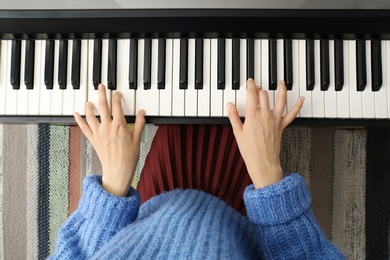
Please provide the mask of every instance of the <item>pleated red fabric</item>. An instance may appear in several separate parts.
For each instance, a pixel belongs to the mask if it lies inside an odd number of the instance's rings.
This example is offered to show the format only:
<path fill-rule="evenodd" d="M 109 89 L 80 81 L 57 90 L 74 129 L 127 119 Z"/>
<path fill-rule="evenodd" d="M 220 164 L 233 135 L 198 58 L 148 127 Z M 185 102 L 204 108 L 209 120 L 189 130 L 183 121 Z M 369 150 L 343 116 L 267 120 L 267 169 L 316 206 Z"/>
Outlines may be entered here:
<path fill-rule="evenodd" d="M 160 125 L 157 132 L 146 160 L 137 188 L 141 195 L 142 203 L 155 196 L 167 191 L 170 191 L 177 188 L 186 189 L 196 189 L 204 191 L 217 197 L 223 200 L 241 214 L 246 215 L 245 206 L 243 200 L 243 194 L 245 187 L 251 183 L 247 170 L 238 148 L 231 126 L 225 125 Z"/>

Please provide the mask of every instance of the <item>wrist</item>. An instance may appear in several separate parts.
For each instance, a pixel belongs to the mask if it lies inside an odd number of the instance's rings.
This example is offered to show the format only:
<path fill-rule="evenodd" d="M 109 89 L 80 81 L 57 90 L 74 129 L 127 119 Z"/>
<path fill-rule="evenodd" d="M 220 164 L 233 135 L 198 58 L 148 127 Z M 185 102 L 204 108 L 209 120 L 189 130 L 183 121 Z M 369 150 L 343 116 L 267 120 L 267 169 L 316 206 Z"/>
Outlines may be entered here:
<path fill-rule="evenodd" d="M 112 194 L 116 196 L 124 197 L 127 196 L 129 190 L 132 183 L 133 178 L 133 174 L 129 174 L 128 172 L 124 173 L 117 173 L 111 172 L 107 174 L 103 172 L 102 183 L 102 187 L 107 191 Z"/>
<path fill-rule="evenodd" d="M 257 189 L 266 187 L 276 183 L 282 180 L 283 179 L 283 175 L 282 168 L 280 165 L 271 165 L 267 166 L 264 166 L 252 169 L 248 168 L 248 172 L 255 187 Z"/>

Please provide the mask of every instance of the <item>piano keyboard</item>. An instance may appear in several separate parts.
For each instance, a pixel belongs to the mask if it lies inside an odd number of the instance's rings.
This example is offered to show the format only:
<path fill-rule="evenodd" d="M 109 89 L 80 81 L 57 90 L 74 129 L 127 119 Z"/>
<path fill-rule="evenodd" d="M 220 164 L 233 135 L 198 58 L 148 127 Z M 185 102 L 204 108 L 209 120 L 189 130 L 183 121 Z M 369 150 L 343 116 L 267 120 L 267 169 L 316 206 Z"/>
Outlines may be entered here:
<path fill-rule="evenodd" d="M 187 38 L 154 39 L 143 38 L 141 39 L 83 39 L 61 40 L 0 40 L 0 116 L 6 117 L 21 116 L 72 116 L 74 111 L 84 114 L 85 102 L 89 101 L 97 105 L 97 87 L 100 82 L 108 87 L 107 95 L 109 101 L 114 91 L 122 91 L 124 112 L 126 116 L 134 116 L 139 109 L 144 109 L 147 116 L 199 118 L 203 117 L 222 118 L 227 117 L 226 102 L 236 103 L 240 116 L 245 117 L 246 91 L 246 79 L 250 77 L 264 89 L 269 91 L 270 102 L 272 108 L 277 96 L 277 81 L 285 80 L 288 90 L 287 112 L 291 109 L 300 96 L 305 96 L 305 103 L 298 117 L 303 118 L 342 118 L 387 119 L 390 115 L 390 69 L 390 41 L 368 40 L 243 39 L 235 38 L 224 39 L 210 38 L 201 39 Z"/>

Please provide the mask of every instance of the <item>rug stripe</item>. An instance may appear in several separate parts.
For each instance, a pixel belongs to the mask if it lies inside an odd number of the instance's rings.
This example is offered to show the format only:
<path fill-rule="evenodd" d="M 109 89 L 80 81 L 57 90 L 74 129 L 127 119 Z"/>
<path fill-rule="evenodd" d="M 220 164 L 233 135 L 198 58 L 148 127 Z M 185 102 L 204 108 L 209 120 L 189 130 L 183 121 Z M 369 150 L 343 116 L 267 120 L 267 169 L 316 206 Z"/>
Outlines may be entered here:
<path fill-rule="evenodd" d="M 307 186 L 310 191 L 310 167 L 312 139 L 312 131 L 310 128 L 290 127 L 284 131 L 282 138 L 281 149 L 281 164 L 284 172 L 286 173 L 297 172 L 302 175 L 306 182 Z"/>
<path fill-rule="evenodd" d="M 141 173 L 145 163 L 147 156 L 148 155 L 154 138 L 157 132 L 158 128 L 158 126 L 152 125 L 148 125 L 144 127 L 143 132 L 141 137 L 140 152 L 140 156 L 138 161 L 137 164 L 132 185 L 135 189 L 136 188 L 140 179 Z"/>
<path fill-rule="evenodd" d="M 390 146 L 389 130 L 384 128 L 377 128 L 375 129 L 369 129 L 367 139 L 367 168 L 366 191 L 366 242 L 366 259 L 389 259 L 389 246 L 388 248 L 389 238 L 390 212 L 390 157 L 389 144 Z"/>
<path fill-rule="evenodd" d="M 334 128 L 312 128 L 311 171 L 310 177 L 311 183 L 312 209 L 320 225 L 320 226 L 327 238 L 331 240 L 331 223 L 333 206 L 332 208 L 333 185 L 334 159 L 333 157 L 334 153 L 333 143 L 334 143 Z"/>
<path fill-rule="evenodd" d="M 70 215 L 77 209 L 81 193 L 80 186 L 81 179 L 80 178 L 80 150 L 81 146 L 80 141 L 81 140 L 80 135 L 81 134 L 79 126 L 71 126 L 69 132 L 70 130 L 70 138 L 69 145 L 70 152 L 69 150 L 70 155 L 69 186 L 69 203 L 68 214 Z"/>
<path fill-rule="evenodd" d="M 3 163 L 4 165 L 3 156 L 3 125 L 0 124 L 0 259 L 4 259 L 4 255 L 3 238 L 3 230 L 4 226 L 3 223 Z"/>
<path fill-rule="evenodd" d="M 39 189 L 38 212 L 38 224 L 39 250 L 38 259 L 45 259 L 49 254 L 49 210 L 49 200 L 50 186 L 49 177 L 50 173 L 49 164 L 50 134 L 50 129 L 48 125 L 40 125 L 38 128 L 38 137 L 39 179 Z"/>
<path fill-rule="evenodd" d="M 366 169 L 366 145 L 367 137 L 366 132 L 354 130 L 336 130 L 334 144 L 334 165 L 333 198 L 332 240 L 333 243 L 346 255 L 347 259 L 365 259 L 365 189 L 366 181 L 365 177 Z"/>
<path fill-rule="evenodd" d="M 25 259 L 27 254 L 26 251 L 26 239 L 27 235 L 26 224 L 26 173 L 27 143 L 26 126 L 4 125 L 4 152 L 4 169 L 3 181 L 7 184 L 3 186 L 3 220 L 5 224 L 3 232 L 4 238 L 4 259 Z M 18 250 L 14 250 L 17 244 Z"/>
<path fill-rule="evenodd" d="M 68 200 L 69 190 L 68 192 L 69 183 L 69 127 L 57 126 L 50 126 L 50 152 L 49 156 L 50 166 L 50 194 L 49 198 L 50 222 L 50 254 L 54 252 L 56 238 L 59 230 L 67 218 L 68 214 Z"/>
<path fill-rule="evenodd" d="M 27 128 L 27 182 L 27 259 L 38 259 L 38 245 L 39 243 L 38 238 L 38 198 L 39 176 L 38 143 L 38 125 L 28 125 Z"/>
<path fill-rule="evenodd" d="M 86 171 L 87 163 L 86 165 L 87 151 L 87 143 L 89 142 L 85 136 L 84 134 L 80 133 L 80 173 L 80 193 L 82 193 L 82 181 L 86 175 Z"/>

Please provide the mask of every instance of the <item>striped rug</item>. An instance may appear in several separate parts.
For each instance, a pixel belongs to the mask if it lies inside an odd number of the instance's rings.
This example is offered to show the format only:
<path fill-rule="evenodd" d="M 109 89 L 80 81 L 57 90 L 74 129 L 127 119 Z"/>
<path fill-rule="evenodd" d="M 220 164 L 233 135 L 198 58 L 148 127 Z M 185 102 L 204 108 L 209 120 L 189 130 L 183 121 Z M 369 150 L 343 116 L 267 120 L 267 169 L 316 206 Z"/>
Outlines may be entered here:
<path fill-rule="evenodd" d="M 389 259 L 390 213 L 390 130 L 380 128 L 360 130 L 305 127 L 291 127 L 286 130 L 283 136 L 281 158 L 283 168 L 286 172 L 297 171 L 304 176 L 313 198 L 312 208 L 324 232 L 344 253 L 348 259 Z M 77 207 L 81 192 L 81 184 L 84 176 L 101 172 L 101 167 L 96 154 L 77 126 L 0 125 L 0 259 L 43 259 L 53 252 L 55 245 L 55 240 L 58 230 L 66 219 Z M 133 184 L 136 188 L 147 155 L 158 127 L 149 124 L 142 134 L 141 154 Z"/>

